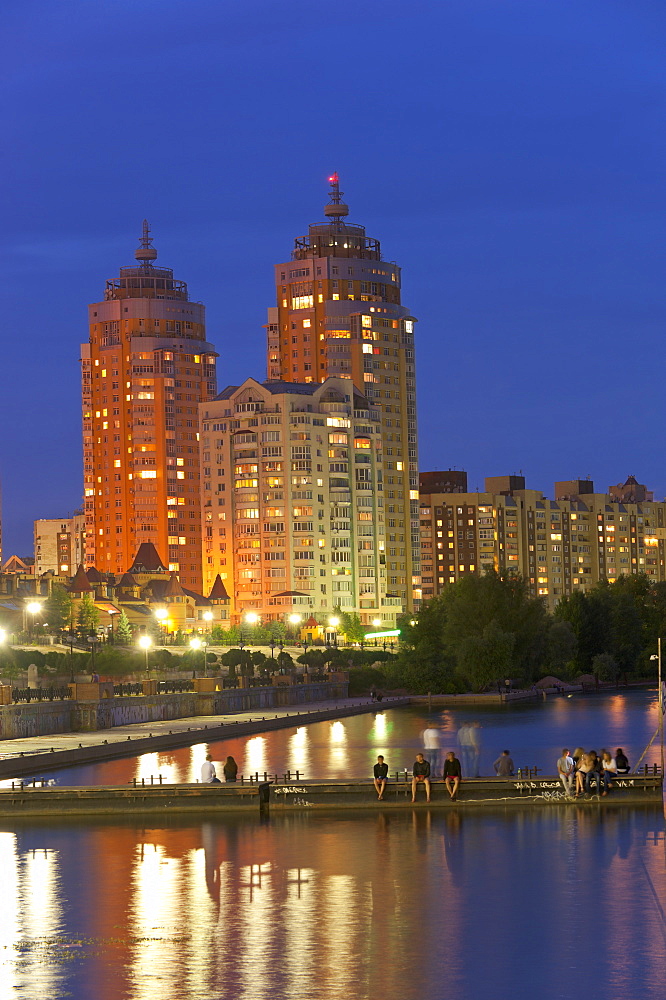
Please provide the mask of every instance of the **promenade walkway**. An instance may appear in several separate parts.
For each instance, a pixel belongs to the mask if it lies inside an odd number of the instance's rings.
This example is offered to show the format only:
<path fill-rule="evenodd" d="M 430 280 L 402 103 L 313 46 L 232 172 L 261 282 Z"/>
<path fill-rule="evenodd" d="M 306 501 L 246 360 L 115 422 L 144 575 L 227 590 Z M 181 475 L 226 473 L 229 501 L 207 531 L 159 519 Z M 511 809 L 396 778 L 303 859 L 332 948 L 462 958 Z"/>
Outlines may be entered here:
<path fill-rule="evenodd" d="M 409 698 L 385 698 L 380 704 L 367 698 L 344 698 L 333 701 L 288 706 L 267 711 L 257 710 L 211 716 L 199 716 L 166 721 L 127 725 L 91 732 L 65 733 L 0 741 L 0 778 L 25 775 L 37 769 L 43 770 L 127 756 L 255 734 L 281 728 L 296 726 L 409 704 Z"/>

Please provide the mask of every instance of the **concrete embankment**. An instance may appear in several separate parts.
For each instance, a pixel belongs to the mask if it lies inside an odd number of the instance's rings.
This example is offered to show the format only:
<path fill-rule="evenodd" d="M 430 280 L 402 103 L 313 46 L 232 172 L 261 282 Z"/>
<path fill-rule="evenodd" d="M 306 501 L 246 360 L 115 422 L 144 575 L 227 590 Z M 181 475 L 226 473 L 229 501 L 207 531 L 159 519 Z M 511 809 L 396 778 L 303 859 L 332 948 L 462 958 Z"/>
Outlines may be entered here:
<path fill-rule="evenodd" d="M 336 702 L 331 701 L 303 706 L 294 705 L 273 713 L 231 715 L 199 717 L 155 724 L 117 727 L 103 733 L 67 734 L 12 741 L 1 745 L 6 757 L 0 759 L 0 779 L 28 777 L 72 766 L 174 749 L 206 742 L 211 743 L 276 730 L 402 706 L 409 703 L 409 698 L 384 699 L 381 705 L 368 699 L 342 699 Z"/>
<path fill-rule="evenodd" d="M 442 781 L 433 781 L 431 803 L 426 802 L 423 788 L 419 788 L 416 805 L 411 802 L 411 783 L 407 781 L 389 781 L 383 800 L 379 802 L 371 782 L 335 782 L 281 781 L 271 784 L 262 782 L 230 785 L 160 785 L 146 786 L 13 788 L 0 790 L 0 819 L 126 815 L 199 813 L 217 816 L 232 812 L 282 812 L 360 810 L 450 809 L 562 807 L 630 807 L 644 805 L 660 805 L 662 801 L 662 776 L 631 775 L 619 780 L 607 797 L 591 796 L 575 800 L 565 797 L 560 782 L 554 777 L 527 779 L 473 779 L 463 782 L 457 801 L 451 801 Z"/>
<path fill-rule="evenodd" d="M 185 718 L 214 716 L 251 711 L 270 712 L 287 707 L 339 700 L 347 698 L 348 684 L 346 679 L 289 685 L 253 687 L 166 694 L 152 693 L 129 697 L 113 696 L 113 686 L 105 683 L 77 685 L 76 691 L 83 690 L 83 697 L 52 702 L 46 700 L 0 706 L 0 740 L 11 740 L 74 732 L 79 733 L 107 730 L 121 726 L 172 721 Z"/>

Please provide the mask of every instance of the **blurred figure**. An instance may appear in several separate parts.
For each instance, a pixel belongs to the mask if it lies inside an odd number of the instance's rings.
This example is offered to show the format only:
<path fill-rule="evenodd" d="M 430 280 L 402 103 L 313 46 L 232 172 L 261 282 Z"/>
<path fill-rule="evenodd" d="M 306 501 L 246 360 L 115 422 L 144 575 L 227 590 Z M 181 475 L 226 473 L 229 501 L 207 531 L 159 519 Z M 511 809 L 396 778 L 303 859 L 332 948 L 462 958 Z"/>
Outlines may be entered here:
<path fill-rule="evenodd" d="M 462 768 L 469 776 L 471 773 L 471 757 L 472 753 L 471 734 L 471 724 L 467 722 L 463 722 L 457 733 L 457 738 L 462 766 Z"/>
<path fill-rule="evenodd" d="M 430 764 L 433 777 L 441 770 L 441 737 L 440 730 L 434 726 L 430 726 L 423 731 L 422 737 L 425 751 L 424 755 Z"/>
<path fill-rule="evenodd" d="M 471 750 L 470 769 L 470 775 L 475 778 L 479 778 L 479 766 L 481 747 L 481 726 L 479 721 L 474 721 L 469 730 L 469 734 Z"/>

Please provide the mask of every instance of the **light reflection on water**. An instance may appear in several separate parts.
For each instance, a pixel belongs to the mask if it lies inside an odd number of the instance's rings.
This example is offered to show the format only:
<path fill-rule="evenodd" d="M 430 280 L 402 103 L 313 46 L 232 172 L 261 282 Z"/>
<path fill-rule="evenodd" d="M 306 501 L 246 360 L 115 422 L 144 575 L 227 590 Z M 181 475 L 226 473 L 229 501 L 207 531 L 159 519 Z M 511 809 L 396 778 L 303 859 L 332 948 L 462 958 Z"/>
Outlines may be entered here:
<path fill-rule="evenodd" d="M 0 995 L 27 1000 L 112 1000 L 202 1000 L 210 997 L 299 1000 L 345 997 L 349 1000 L 523 1000 L 585 1000 L 597 996 L 609 1000 L 661 1000 L 666 969 L 666 878 L 663 810 L 657 808 L 610 810 L 571 807 L 530 812 L 413 811 L 326 817 L 313 813 L 269 819 L 241 818 L 147 829 L 131 824 L 23 825 L 14 833 L 0 831 L 0 855 L 5 876 L 0 921 Z"/>
<path fill-rule="evenodd" d="M 240 774 L 281 774 L 298 770 L 306 779 L 369 778 L 378 753 L 385 756 L 391 773 L 412 766 L 416 752 L 421 748 L 422 730 L 432 724 L 442 732 L 442 750 L 456 749 L 456 733 L 462 722 L 477 719 L 481 722 L 481 774 L 493 774 L 492 763 L 504 748 L 509 749 L 517 767 L 537 766 L 546 773 L 555 774 L 555 763 L 563 747 L 624 748 L 633 765 L 656 730 L 658 712 L 655 691 L 631 691 L 626 693 L 550 699 L 545 703 L 534 703 L 489 709 L 441 709 L 427 713 L 426 706 L 378 711 L 338 720 L 273 731 L 250 738 L 239 738 L 132 758 L 50 772 L 59 784 L 126 784 L 135 778 L 149 783 L 151 774 L 156 781 L 160 773 L 166 782 L 191 782 L 199 780 L 201 765 L 209 749 L 221 772 L 222 761 L 230 754 L 237 760 Z M 648 754 L 648 761 L 658 761 L 658 746 Z"/>

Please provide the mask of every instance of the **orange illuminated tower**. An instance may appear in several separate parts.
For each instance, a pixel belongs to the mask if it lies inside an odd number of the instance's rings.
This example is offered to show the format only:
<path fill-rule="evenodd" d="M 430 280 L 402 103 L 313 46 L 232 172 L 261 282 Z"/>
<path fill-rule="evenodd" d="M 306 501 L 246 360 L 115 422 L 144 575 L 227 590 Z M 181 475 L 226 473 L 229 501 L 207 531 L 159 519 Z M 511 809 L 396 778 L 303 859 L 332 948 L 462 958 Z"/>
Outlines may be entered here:
<path fill-rule="evenodd" d="M 104 300 L 89 306 L 89 342 L 82 345 L 82 369 L 86 562 L 101 571 L 123 573 L 130 566 L 141 542 L 153 542 L 161 558 L 187 587 L 197 590 L 201 583 L 201 531 L 199 483 L 198 403 L 216 395 L 215 350 L 205 337 L 205 312 L 203 304 L 189 300 L 187 284 L 174 278 L 172 269 L 155 266 L 156 254 L 148 225 L 144 220 L 142 241 L 135 254 L 137 265 L 121 268 L 119 278 L 107 281 Z"/>
<path fill-rule="evenodd" d="M 268 378 L 292 382 L 323 382 L 329 375 L 350 379 L 381 414 L 384 479 L 382 502 L 386 523 L 387 591 L 400 597 L 405 610 L 417 610 L 421 599 L 418 466 L 414 338 L 415 318 L 401 302 L 401 270 L 396 264 L 383 259 L 379 241 L 366 236 L 365 227 L 347 222 L 348 208 L 343 202 L 337 173 L 330 177 L 330 203 L 323 209 L 327 221 L 309 226 L 308 235 L 296 240 L 291 260 L 275 266 L 276 306 L 268 310 Z M 334 435 L 329 435 L 328 459 L 341 459 Z"/>

